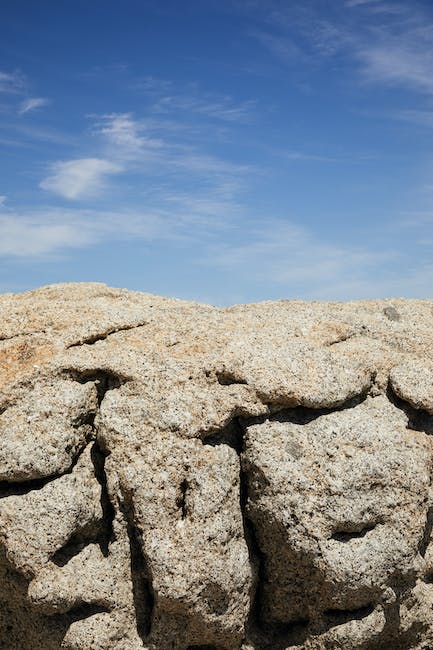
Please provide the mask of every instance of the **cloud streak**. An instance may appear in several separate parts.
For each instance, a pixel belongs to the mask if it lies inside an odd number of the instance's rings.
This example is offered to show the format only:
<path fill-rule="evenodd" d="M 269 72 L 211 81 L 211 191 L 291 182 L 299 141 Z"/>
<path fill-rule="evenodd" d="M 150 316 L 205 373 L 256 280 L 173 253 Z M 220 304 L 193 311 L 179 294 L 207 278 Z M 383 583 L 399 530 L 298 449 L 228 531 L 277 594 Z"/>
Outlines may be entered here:
<path fill-rule="evenodd" d="M 83 158 L 67 161 L 58 161 L 52 165 L 52 173 L 40 183 L 40 187 L 45 190 L 67 199 L 74 200 L 95 196 L 101 193 L 105 187 L 106 176 L 119 173 L 123 170 L 121 166 L 110 161 L 98 158 Z"/>
<path fill-rule="evenodd" d="M 203 218 L 199 206 L 190 205 L 188 209 L 182 197 L 173 197 L 173 203 L 170 210 L 161 206 L 141 210 L 102 210 L 71 208 L 54 208 L 49 206 L 38 210 L 31 210 L 16 212 L 0 213 L 0 256 L 20 258 L 43 258 L 70 249 L 81 248 L 106 241 L 117 242 L 121 240 L 164 241 L 193 241 L 199 237 L 206 238 L 213 222 L 214 212 L 208 204 L 209 213 Z M 219 206 L 215 205 L 213 210 L 218 210 Z"/>
<path fill-rule="evenodd" d="M 369 83 L 404 87 L 414 91 L 433 94 L 433 23 L 430 14 L 418 3 L 384 2 L 380 0 L 346 0 L 339 11 L 329 12 L 329 17 L 325 18 L 311 7 L 301 10 L 272 9 L 263 22 L 263 29 L 256 34 L 259 41 L 273 54 L 290 65 L 300 60 L 317 66 L 318 56 L 327 59 L 331 57 L 348 56 L 358 63 L 358 69 L 364 80 Z"/>
<path fill-rule="evenodd" d="M 282 298 L 328 300 L 366 299 L 382 297 L 433 297 L 433 264 L 419 257 L 416 261 L 402 251 L 397 252 L 385 244 L 373 249 L 370 242 L 356 244 L 350 242 L 337 244 L 316 235 L 307 229 L 293 222 L 280 221 L 270 219 L 265 227 L 250 227 L 248 237 L 244 237 L 239 243 L 224 242 L 209 248 L 206 257 L 200 260 L 203 265 L 216 267 L 226 277 L 237 278 L 231 289 L 249 301 L 251 295 L 266 295 L 268 299 Z"/>
<path fill-rule="evenodd" d="M 21 115 L 31 112 L 48 104 L 49 100 L 46 98 L 38 97 L 33 98 L 29 98 L 21 102 L 18 113 Z"/>
<path fill-rule="evenodd" d="M 161 139 L 151 137 L 143 133 L 145 127 L 129 113 L 115 113 L 101 116 L 95 128 L 95 133 L 101 136 L 111 148 L 111 155 L 116 158 L 121 159 L 136 158 L 148 153 L 160 150 L 164 145 Z"/>
<path fill-rule="evenodd" d="M 9 94 L 20 94 L 24 89 L 26 84 L 25 77 L 21 73 L 16 71 L 11 73 L 9 72 L 0 71 L 0 93 Z"/>
<path fill-rule="evenodd" d="M 101 140 L 103 157 L 114 164 L 147 178 L 158 173 L 170 178 L 173 183 L 186 179 L 206 180 L 211 186 L 227 187 L 230 183 L 233 189 L 237 183 L 237 190 L 241 184 L 240 179 L 255 171 L 251 165 L 244 165 L 229 161 L 206 152 L 201 142 L 197 147 L 192 142 L 189 133 L 184 134 L 178 122 L 178 131 L 167 128 L 164 120 L 152 121 L 136 119 L 129 113 L 102 115 L 96 121 L 93 131 Z"/>

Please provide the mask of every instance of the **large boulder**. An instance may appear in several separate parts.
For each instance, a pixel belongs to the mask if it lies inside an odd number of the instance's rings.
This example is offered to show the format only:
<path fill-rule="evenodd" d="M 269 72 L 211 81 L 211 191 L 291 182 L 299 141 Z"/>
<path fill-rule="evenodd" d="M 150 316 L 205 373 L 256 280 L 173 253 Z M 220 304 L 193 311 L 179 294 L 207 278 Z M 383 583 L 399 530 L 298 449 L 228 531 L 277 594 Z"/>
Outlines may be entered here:
<path fill-rule="evenodd" d="M 433 638 L 433 301 L 383 300 L 346 303 L 283 301 L 219 308 L 91 284 L 63 284 L 21 294 L 0 296 L 0 649 L 9 650 L 139 650 L 432 649 Z"/>

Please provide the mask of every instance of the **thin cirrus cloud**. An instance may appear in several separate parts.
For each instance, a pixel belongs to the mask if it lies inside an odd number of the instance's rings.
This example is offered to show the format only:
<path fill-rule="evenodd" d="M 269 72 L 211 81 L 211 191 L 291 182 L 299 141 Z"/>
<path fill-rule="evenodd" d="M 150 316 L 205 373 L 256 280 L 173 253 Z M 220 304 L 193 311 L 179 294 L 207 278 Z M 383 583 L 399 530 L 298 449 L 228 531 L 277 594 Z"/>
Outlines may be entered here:
<path fill-rule="evenodd" d="M 357 63 L 358 77 L 369 83 L 404 87 L 411 90 L 428 94 L 433 94 L 433 33 L 428 16 L 420 3 L 383 2 L 379 0 L 346 0 L 342 9 L 325 19 L 310 7 L 300 14 L 277 11 L 271 12 L 263 23 L 263 29 L 257 32 L 256 37 L 272 54 L 290 65 L 301 59 L 317 63 L 319 56 L 325 60 L 330 57 L 349 57 Z M 302 37 L 302 47 L 294 46 L 292 36 L 294 26 Z M 365 20 L 360 23 L 362 15 Z M 312 57 L 311 50 L 316 56 Z"/>
<path fill-rule="evenodd" d="M 204 119 L 233 123 L 249 121 L 253 118 L 257 103 L 255 99 L 248 99 L 236 102 L 233 96 L 207 92 L 201 92 L 198 84 L 187 84 L 182 87 L 171 81 L 149 77 L 145 77 L 134 82 L 132 87 L 147 95 L 153 101 L 150 105 L 150 112 L 157 114 L 174 114 L 178 119 L 181 114 L 191 115 L 195 114 Z"/>
<path fill-rule="evenodd" d="M 20 103 L 18 114 L 22 115 L 33 111 L 37 109 L 47 105 L 50 101 L 46 98 L 39 97 L 29 98 Z"/>
<path fill-rule="evenodd" d="M 376 4 L 382 0 L 346 0 L 345 6 L 350 7 L 355 7 L 367 5 L 371 5 Z"/>
<path fill-rule="evenodd" d="M 267 292 L 271 288 L 275 297 L 339 300 L 355 294 L 360 298 L 371 298 L 383 295 L 399 293 L 398 280 L 400 276 L 401 255 L 384 246 L 379 250 L 372 250 L 369 244 L 335 243 L 320 238 L 308 229 L 293 223 L 273 220 L 266 227 L 251 227 L 249 240 L 238 243 L 225 242 L 212 248 L 209 255 L 200 261 L 205 265 L 213 265 L 228 274 L 242 279 L 243 286 L 266 287 Z M 419 280 L 422 262 L 410 277 L 406 278 L 406 288 L 409 292 L 412 280 L 420 288 Z M 371 282 L 372 274 L 378 279 L 373 286 Z M 395 272 L 386 272 L 395 265 Z M 426 290 L 427 280 L 422 288 Z"/>
<path fill-rule="evenodd" d="M 169 169 L 171 186 L 167 186 L 166 195 L 171 196 L 176 183 L 187 176 L 190 182 L 195 177 L 198 187 L 203 179 L 207 184 L 207 195 L 212 198 L 214 193 L 233 204 L 233 198 L 243 184 L 243 177 L 253 171 L 251 166 L 237 164 L 209 154 L 200 147 L 194 147 L 190 142 L 176 136 L 168 138 L 165 132 L 163 121 L 150 128 L 145 121 L 136 119 L 129 113 L 115 113 L 96 117 L 91 133 L 94 137 L 95 156 L 54 162 L 51 166 L 51 173 L 39 183 L 40 188 L 70 201 L 96 197 L 110 187 L 112 177 L 122 172 L 132 172 L 146 178 L 149 184 L 149 174 L 155 181 L 155 175 L 163 173 L 165 178 Z M 193 190 L 191 198 L 195 201 L 202 198 L 199 190 Z"/>
<path fill-rule="evenodd" d="M 25 79 L 23 75 L 19 72 L 8 72 L 0 71 L 0 93 L 11 94 L 18 94 L 22 92 L 25 86 Z"/>
<path fill-rule="evenodd" d="M 5 195 L 0 195 L 0 208 L 4 205 L 7 199 L 7 196 Z"/>
<path fill-rule="evenodd" d="M 92 243 L 91 233 L 81 228 L 79 222 L 71 223 L 66 223 L 61 219 L 54 220 L 46 216 L 44 218 L 31 216 L 19 217 L 15 215 L 0 216 L 0 255 L 5 257 L 28 258 L 43 256 L 64 248 L 75 248 Z"/>
<path fill-rule="evenodd" d="M 251 117 L 252 110 L 256 105 L 255 100 L 248 100 L 241 103 L 237 104 L 229 96 L 217 97 L 206 97 L 202 98 L 192 95 L 167 95 L 161 97 L 154 107 L 154 111 L 162 113 L 177 111 L 183 111 L 190 114 L 195 113 L 207 118 L 230 122 L 244 122 Z"/>
<path fill-rule="evenodd" d="M 414 125 L 417 127 L 424 128 L 429 130 L 433 129 L 433 111 L 429 110 L 407 109 L 394 109 L 390 110 L 373 112 L 367 112 L 366 115 L 370 115 L 388 120 L 391 120 L 408 123 L 410 125 Z"/>
<path fill-rule="evenodd" d="M 131 113 L 120 113 L 100 116 L 96 124 L 94 133 L 102 138 L 103 150 L 107 159 L 115 161 L 126 169 L 131 168 L 139 161 L 142 174 L 147 168 L 145 163 L 152 162 L 153 171 L 165 172 L 169 169 L 175 175 L 193 175 L 198 179 L 205 178 L 213 184 L 221 185 L 222 179 L 234 179 L 253 171 L 253 167 L 249 165 L 240 165 L 207 153 L 203 146 L 194 147 L 190 141 L 174 135 L 169 138 L 164 120 L 153 124 L 152 128 L 144 121 L 134 119 Z"/>
<path fill-rule="evenodd" d="M 177 205 L 178 211 L 164 210 L 158 207 L 141 210 L 124 210 L 120 209 L 115 211 L 79 208 L 54 208 L 47 206 L 38 210 L 0 214 L 0 256 L 12 258 L 44 258 L 72 249 L 87 247 L 104 241 L 135 240 L 149 241 L 188 240 L 199 237 L 207 237 L 210 220 L 200 222 L 197 213 L 182 211 L 181 201 Z"/>
<path fill-rule="evenodd" d="M 433 93 L 433 56 L 432 52 L 433 42 L 433 36 L 425 35 L 420 44 L 419 37 L 415 33 L 406 37 L 405 42 L 399 43 L 390 38 L 387 43 L 370 45 L 360 48 L 358 55 L 363 65 L 363 73 L 369 81 L 387 83 L 391 85 L 403 85 L 408 86 L 415 90 L 430 94 Z"/>
<path fill-rule="evenodd" d="M 426 17 L 416 4 L 411 12 L 407 6 L 396 3 L 392 10 L 397 16 L 396 20 L 383 21 L 356 34 L 354 28 L 340 27 L 347 32 L 346 44 L 346 50 L 360 65 L 359 70 L 364 80 L 371 83 L 400 87 L 404 87 L 413 91 L 429 94 L 433 93 L 433 34 L 431 29 L 425 29 Z M 388 5 L 375 3 L 371 8 L 376 12 L 381 8 L 385 13 Z M 365 8 L 370 11 L 370 4 Z M 363 10 L 362 4 L 359 10 Z"/>
<path fill-rule="evenodd" d="M 66 161 L 58 161 L 52 165 L 52 174 L 40 182 L 40 187 L 45 190 L 67 199 L 74 200 L 98 195 L 106 187 L 106 178 L 111 175 L 119 173 L 124 170 L 119 164 L 100 158 L 83 158 Z"/>

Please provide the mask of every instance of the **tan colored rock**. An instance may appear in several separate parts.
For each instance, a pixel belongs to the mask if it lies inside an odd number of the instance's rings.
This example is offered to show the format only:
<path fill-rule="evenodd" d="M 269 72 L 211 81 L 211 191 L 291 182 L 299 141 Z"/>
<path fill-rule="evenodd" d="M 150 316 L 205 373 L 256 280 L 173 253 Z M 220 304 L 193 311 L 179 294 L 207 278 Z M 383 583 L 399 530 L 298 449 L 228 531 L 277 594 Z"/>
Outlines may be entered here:
<path fill-rule="evenodd" d="M 0 296 L 0 648 L 7 650 L 231 650 L 433 649 L 433 301 L 390 300 L 346 303 L 270 302 L 222 309 L 92 284 L 50 286 L 25 294 Z"/>

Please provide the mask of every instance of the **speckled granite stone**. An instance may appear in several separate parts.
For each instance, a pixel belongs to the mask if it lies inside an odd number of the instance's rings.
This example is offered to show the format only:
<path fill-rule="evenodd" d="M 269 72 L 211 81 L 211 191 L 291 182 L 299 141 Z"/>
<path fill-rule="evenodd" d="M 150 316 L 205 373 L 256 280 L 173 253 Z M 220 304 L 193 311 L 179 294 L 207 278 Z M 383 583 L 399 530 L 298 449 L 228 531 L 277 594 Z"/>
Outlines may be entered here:
<path fill-rule="evenodd" d="M 232 650 L 433 649 L 433 435 L 433 301 L 383 300 L 343 303 L 285 301 L 236 306 L 224 309 L 92 284 L 68 284 L 45 287 L 25 294 L 0 296 L 0 649 L 5 650 Z"/>

